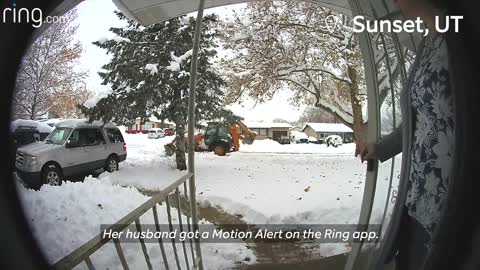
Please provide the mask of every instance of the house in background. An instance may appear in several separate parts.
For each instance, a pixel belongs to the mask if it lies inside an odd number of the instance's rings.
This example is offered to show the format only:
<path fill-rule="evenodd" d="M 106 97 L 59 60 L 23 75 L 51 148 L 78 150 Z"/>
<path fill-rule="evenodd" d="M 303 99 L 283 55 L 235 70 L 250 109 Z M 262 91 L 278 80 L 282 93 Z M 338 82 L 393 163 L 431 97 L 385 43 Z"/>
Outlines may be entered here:
<path fill-rule="evenodd" d="M 128 126 L 126 132 L 129 133 L 148 133 L 148 130 L 152 128 L 175 128 L 175 124 L 166 120 L 162 121 L 153 116 L 152 116 L 148 118 L 143 118 L 137 117 L 132 125 Z"/>
<path fill-rule="evenodd" d="M 339 135 L 342 139 L 344 143 L 349 143 L 354 141 L 354 134 L 352 129 L 347 126 L 343 124 L 335 123 L 306 123 L 302 129 L 302 132 L 306 133 L 309 136 L 314 137 L 323 143 L 323 140 L 330 135 Z"/>
<path fill-rule="evenodd" d="M 271 139 L 276 141 L 280 141 L 281 136 L 289 136 L 289 131 L 292 127 L 292 125 L 285 123 L 260 122 L 251 122 L 249 123 L 245 123 L 249 129 L 257 133 L 256 139 Z"/>

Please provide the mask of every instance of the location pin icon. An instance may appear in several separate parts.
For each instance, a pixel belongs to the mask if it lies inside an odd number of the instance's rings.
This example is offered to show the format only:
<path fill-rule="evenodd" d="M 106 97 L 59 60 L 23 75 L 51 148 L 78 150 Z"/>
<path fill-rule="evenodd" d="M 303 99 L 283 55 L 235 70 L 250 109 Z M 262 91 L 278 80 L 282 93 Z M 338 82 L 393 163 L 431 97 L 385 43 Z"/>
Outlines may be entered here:
<path fill-rule="evenodd" d="M 325 18 L 325 25 L 328 30 L 331 34 L 335 31 L 336 27 L 337 27 L 338 19 L 335 15 L 331 14 Z"/>

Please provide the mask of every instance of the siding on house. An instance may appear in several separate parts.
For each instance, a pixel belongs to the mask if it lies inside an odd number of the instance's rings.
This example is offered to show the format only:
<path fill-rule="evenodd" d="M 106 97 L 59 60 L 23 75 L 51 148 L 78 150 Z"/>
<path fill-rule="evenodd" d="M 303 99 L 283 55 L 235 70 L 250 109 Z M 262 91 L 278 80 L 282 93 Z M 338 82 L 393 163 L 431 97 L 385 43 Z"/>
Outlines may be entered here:
<path fill-rule="evenodd" d="M 317 133 L 314 129 L 309 126 L 307 126 L 301 131 L 303 132 L 309 136 L 310 137 L 316 137 L 314 138 L 319 139 L 319 133 Z"/>
<path fill-rule="evenodd" d="M 168 122 L 162 122 L 153 117 L 151 117 L 148 119 L 143 119 L 139 117 L 137 117 L 132 125 L 131 125 L 126 128 L 130 131 L 146 131 L 152 128 L 174 128 L 175 124 Z"/>
<path fill-rule="evenodd" d="M 265 123 L 261 122 L 259 123 L 246 123 L 247 127 L 249 127 L 253 132 L 254 130 L 257 134 L 256 139 L 260 140 L 265 139 L 274 139 L 275 135 L 281 134 L 285 134 L 285 136 L 289 136 L 291 125 L 287 123 Z"/>

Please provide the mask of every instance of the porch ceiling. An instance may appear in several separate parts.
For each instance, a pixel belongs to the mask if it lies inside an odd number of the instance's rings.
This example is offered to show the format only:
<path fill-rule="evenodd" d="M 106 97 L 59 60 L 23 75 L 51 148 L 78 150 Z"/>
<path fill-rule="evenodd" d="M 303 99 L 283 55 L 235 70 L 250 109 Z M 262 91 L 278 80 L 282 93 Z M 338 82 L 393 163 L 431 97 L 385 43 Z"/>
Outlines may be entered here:
<path fill-rule="evenodd" d="M 146 26 L 196 11 L 198 7 L 199 0 L 112 0 L 119 9 L 128 17 L 137 21 Z M 392 0 L 304 0 L 306 1 L 316 3 L 346 15 L 352 16 L 351 8 L 349 3 L 354 4 L 359 11 L 367 17 L 373 17 L 389 19 L 401 19 L 399 10 Z M 206 0 L 205 3 L 205 9 L 227 5 L 251 2 L 255 0 Z M 411 48 L 411 36 L 406 33 L 399 33 L 398 36 L 400 43 Z M 372 8 L 375 10 L 376 14 L 372 14 Z M 265 1 L 263 0 L 256 0 L 257 1 Z"/>
<path fill-rule="evenodd" d="M 197 10 L 199 1 L 185 0 L 113 0 L 117 7 L 129 17 L 138 21 L 145 26 L 186 14 Z M 371 4 L 377 12 L 377 16 L 381 17 L 387 15 L 386 5 L 392 14 L 398 11 L 392 0 L 358 0 L 359 6 L 364 7 L 364 13 L 371 16 L 374 15 L 366 11 L 370 9 Z M 305 0 L 309 2 L 313 2 L 347 15 L 351 15 L 349 0 Z M 227 5 L 251 2 L 251 0 L 206 0 L 205 5 L 205 9 L 215 7 Z"/>

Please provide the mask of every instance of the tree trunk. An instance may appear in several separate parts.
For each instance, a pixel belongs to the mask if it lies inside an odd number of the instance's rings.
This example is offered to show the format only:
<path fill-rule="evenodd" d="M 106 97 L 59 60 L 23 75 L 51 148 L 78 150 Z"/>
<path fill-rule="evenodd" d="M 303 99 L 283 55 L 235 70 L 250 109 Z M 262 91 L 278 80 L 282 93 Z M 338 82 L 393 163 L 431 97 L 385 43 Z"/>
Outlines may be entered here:
<path fill-rule="evenodd" d="M 175 141 L 176 141 L 175 145 L 176 151 L 176 161 L 177 169 L 181 171 L 183 170 L 187 170 L 186 156 L 185 153 L 185 121 L 182 110 L 181 99 L 181 90 L 177 89 L 174 92 L 174 103 L 175 101 L 174 110 L 174 121 L 176 125 L 176 137 Z"/>
<path fill-rule="evenodd" d="M 33 100 L 33 102 L 31 106 L 31 112 L 29 116 L 31 120 L 35 120 L 35 116 L 36 112 L 35 113 L 36 107 L 36 103 L 37 97 L 38 96 L 34 95 Z"/>
<path fill-rule="evenodd" d="M 353 128 L 355 139 L 357 146 L 366 142 L 366 138 L 367 132 L 366 125 L 363 121 L 362 108 L 361 99 L 360 101 L 359 97 L 358 76 L 357 71 L 354 67 L 348 65 L 348 74 L 352 84 L 349 84 L 351 105 L 352 106 L 353 122 Z"/>
<path fill-rule="evenodd" d="M 175 117 L 176 131 L 175 147 L 176 151 L 176 161 L 177 169 L 182 171 L 187 169 L 185 150 L 185 122 L 183 118 L 179 112 Z"/>

